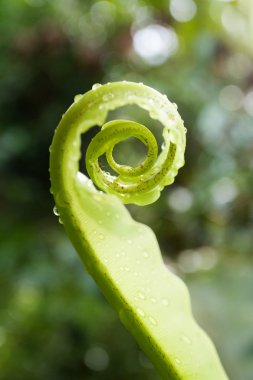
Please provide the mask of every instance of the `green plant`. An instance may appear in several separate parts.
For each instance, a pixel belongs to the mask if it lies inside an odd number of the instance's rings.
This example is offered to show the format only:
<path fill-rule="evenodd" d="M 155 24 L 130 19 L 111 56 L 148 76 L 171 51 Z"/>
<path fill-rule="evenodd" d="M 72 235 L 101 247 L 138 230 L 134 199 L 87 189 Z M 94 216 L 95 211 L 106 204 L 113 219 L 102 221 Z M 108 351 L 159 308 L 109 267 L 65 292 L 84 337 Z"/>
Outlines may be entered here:
<path fill-rule="evenodd" d="M 184 164 L 185 134 L 186 130 L 174 104 L 170 103 L 165 96 L 142 84 L 119 82 L 103 85 L 94 85 L 92 90 L 83 95 L 77 95 L 74 103 L 64 115 L 56 131 L 51 148 L 50 169 L 52 188 L 58 215 L 67 233 L 89 272 L 93 277 L 109 301 L 117 311 L 122 322 L 133 335 L 160 373 L 164 379 L 204 380 L 222 380 L 227 379 L 211 341 L 195 322 L 192 316 L 188 291 L 183 282 L 166 268 L 163 262 L 155 236 L 150 228 L 134 221 L 122 203 L 134 202 L 143 205 L 153 202 L 158 198 L 164 186 L 172 183 L 179 168 Z M 134 104 L 148 111 L 151 117 L 160 121 L 163 125 L 164 148 L 157 158 L 157 144 L 148 129 L 137 123 L 124 120 L 117 120 L 104 124 L 109 111 L 128 104 Z M 135 168 L 117 164 L 113 158 L 113 149 L 116 144 L 130 136 L 135 136 L 148 146 L 147 160 Z M 100 192 L 94 187 L 91 180 L 79 172 L 81 134 L 93 126 L 105 124 L 87 148 L 86 160 L 87 170 L 95 183 L 107 193 Z M 99 166 L 99 157 L 105 154 L 117 176 L 102 171 Z"/>

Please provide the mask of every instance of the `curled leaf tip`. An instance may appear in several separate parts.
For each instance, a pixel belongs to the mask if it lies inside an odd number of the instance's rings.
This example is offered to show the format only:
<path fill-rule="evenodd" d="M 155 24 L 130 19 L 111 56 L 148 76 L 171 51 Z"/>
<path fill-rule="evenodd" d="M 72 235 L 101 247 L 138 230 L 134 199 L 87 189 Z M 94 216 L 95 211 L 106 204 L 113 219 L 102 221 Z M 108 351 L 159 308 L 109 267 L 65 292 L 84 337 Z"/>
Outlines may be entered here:
<path fill-rule="evenodd" d="M 125 105 L 134 104 L 146 110 L 152 118 L 160 121 L 163 126 L 163 143 L 161 151 L 158 155 L 158 149 L 156 139 L 149 129 L 141 124 L 130 120 L 114 120 L 103 124 L 101 130 L 92 140 L 86 152 L 86 166 L 90 177 L 97 187 L 106 192 L 116 195 L 125 203 L 148 204 L 154 202 L 159 196 L 164 187 L 172 183 L 179 169 L 184 163 L 185 139 L 186 129 L 174 103 L 170 102 L 166 96 L 147 86 L 124 81 L 119 83 L 112 83 L 104 85 L 97 84 L 93 85 L 92 90 L 96 106 L 107 113 L 112 110 Z M 147 148 L 147 155 L 143 162 L 135 167 L 119 164 L 114 160 L 113 152 L 115 145 L 131 137 L 137 137 Z M 107 161 L 114 173 L 110 174 L 100 167 L 99 160 L 105 154 Z"/>
<path fill-rule="evenodd" d="M 143 84 L 123 81 L 102 85 L 97 83 L 86 94 L 76 96 L 72 105 L 63 116 L 56 130 L 50 150 L 50 165 L 51 191 L 54 196 L 56 207 L 53 212 L 59 219 L 89 272 L 118 313 L 121 320 L 132 334 L 164 379 L 177 380 L 228 380 L 222 367 L 212 342 L 194 321 L 191 310 L 188 291 L 180 279 L 166 269 L 156 239 L 150 228 L 134 221 L 123 203 L 149 204 L 155 201 L 164 187 L 172 183 L 178 171 L 184 165 L 185 137 L 186 131 L 176 106 L 168 100 L 166 96 Z M 151 129 L 135 121 L 127 120 L 107 120 L 108 112 L 127 105 L 135 105 L 147 111 L 152 119 L 158 120 L 163 125 L 162 132 L 164 141 L 160 150 Z M 136 137 L 146 146 L 147 154 L 143 161 L 136 166 L 122 165 L 115 160 L 114 147 L 129 137 Z M 90 179 L 80 171 L 79 165 L 81 158 L 81 135 L 94 126 L 101 126 L 100 130 L 91 141 L 86 151 L 85 162 Z M 111 168 L 110 174 L 101 168 L 100 161 L 103 155 Z"/>

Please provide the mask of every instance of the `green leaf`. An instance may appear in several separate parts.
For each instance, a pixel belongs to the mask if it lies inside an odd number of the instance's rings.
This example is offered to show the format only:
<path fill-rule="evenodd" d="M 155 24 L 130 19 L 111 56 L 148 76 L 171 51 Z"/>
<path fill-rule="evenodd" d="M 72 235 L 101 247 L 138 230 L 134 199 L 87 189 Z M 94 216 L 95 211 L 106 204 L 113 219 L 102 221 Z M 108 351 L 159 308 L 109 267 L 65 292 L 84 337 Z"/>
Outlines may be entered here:
<path fill-rule="evenodd" d="M 185 128 L 175 105 L 169 102 L 165 96 L 144 85 L 128 82 L 119 82 L 103 85 L 95 85 L 92 90 L 83 95 L 75 98 L 75 102 L 64 115 L 56 131 L 51 148 L 50 162 L 51 188 L 60 218 L 68 235 L 89 272 L 93 277 L 111 304 L 117 311 L 122 322 L 133 335 L 160 373 L 164 379 L 205 380 L 222 380 L 227 379 L 212 342 L 196 323 L 192 316 L 188 291 L 183 282 L 165 267 L 155 236 L 150 228 L 134 221 L 122 202 L 143 205 L 156 201 L 163 187 L 173 182 L 178 170 L 184 163 L 185 137 Z M 105 124 L 90 144 L 86 154 L 86 162 L 88 171 L 95 184 L 107 193 L 97 190 L 91 181 L 79 171 L 81 135 L 94 125 L 104 125 L 109 111 L 130 104 L 134 104 L 148 111 L 151 117 L 160 121 L 163 125 L 164 148 L 157 158 L 157 146 L 148 129 L 137 123 L 124 120 L 118 120 Z M 148 146 L 147 159 L 135 168 L 117 164 L 113 157 L 113 146 L 130 136 L 135 136 Z M 99 167 L 99 156 L 105 155 L 117 175 L 106 173 Z"/>

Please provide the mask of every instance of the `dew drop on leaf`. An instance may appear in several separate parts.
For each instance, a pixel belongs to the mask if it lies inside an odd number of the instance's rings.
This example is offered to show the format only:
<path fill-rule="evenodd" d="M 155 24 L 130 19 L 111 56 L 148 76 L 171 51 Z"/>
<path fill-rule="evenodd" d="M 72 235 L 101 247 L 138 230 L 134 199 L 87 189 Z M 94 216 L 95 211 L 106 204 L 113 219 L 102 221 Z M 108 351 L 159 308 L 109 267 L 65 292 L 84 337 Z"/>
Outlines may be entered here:
<path fill-rule="evenodd" d="M 140 308 L 137 308 L 137 311 L 140 316 L 144 317 L 145 316 L 145 312 Z"/>
<path fill-rule="evenodd" d="M 145 298 L 145 296 L 142 292 L 138 292 L 138 295 L 140 299 L 144 300 Z"/>
<path fill-rule="evenodd" d="M 60 215 L 58 210 L 56 206 L 54 206 L 53 211 L 54 215 L 59 216 Z"/>
<path fill-rule="evenodd" d="M 191 344 L 191 340 L 185 335 L 182 335 L 181 340 L 188 344 Z"/>
<path fill-rule="evenodd" d="M 74 102 L 78 102 L 82 97 L 82 94 L 79 94 L 74 97 Z"/>
<path fill-rule="evenodd" d="M 101 87 L 101 84 L 100 83 L 96 83 L 92 86 L 92 90 L 96 90 L 97 88 Z"/>
<path fill-rule="evenodd" d="M 157 322 L 153 317 L 149 316 L 149 318 L 148 318 L 152 325 L 156 326 L 157 324 Z"/>
<path fill-rule="evenodd" d="M 146 251 L 144 251 L 143 256 L 144 258 L 148 258 L 149 257 L 149 253 Z"/>

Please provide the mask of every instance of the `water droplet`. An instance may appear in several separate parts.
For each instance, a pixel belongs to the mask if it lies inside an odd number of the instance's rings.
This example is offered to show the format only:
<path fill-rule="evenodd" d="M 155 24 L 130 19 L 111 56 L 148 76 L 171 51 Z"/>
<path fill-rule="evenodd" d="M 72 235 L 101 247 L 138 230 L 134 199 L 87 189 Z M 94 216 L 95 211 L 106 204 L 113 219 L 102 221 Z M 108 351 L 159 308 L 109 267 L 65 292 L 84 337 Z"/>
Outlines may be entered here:
<path fill-rule="evenodd" d="M 140 316 L 144 317 L 145 315 L 145 313 L 142 309 L 138 308 L 137 307 L 137 311 Z"/>
<path fill-rule="evenodd" d="M 166 299 L 162 299 L 162 303 L 164 306 L 168 306 L 169 305 L 169 301 Z"/>
<path fill-rule="evenodd" d="M 188 344 L 191 344 L 191 340 L 185 335 L 182 335 L 181 340 Z"/>
<path fill-rule="evenodd" d="M 128 272 L 130 271 L 128 270 L 130 270 L 128 266 L 125 266 L 125 271 Z"/>
<path fill-rule="evenodd" d="M 74 97 L 74 102 L 78 102 L 82 97 L 82 94 L 79 94 Z"/>
<path fill-rule="evenodd" d="M 53 211 L 54 215 L 59 216 L 60 215 L 58 210 L 56 206 L 54 206 Z"/>
<path fill-rule="evenodd" d="M 60 219 L 60 216 L 58 220 L 60 224 L 63 224 L 63 222 L 61 218 Z"/>
<path fill-rule="evenodd" d="M 113 93 L 109 93 L 104 95 L 102 96 L 104 97 L 102 97 L 104 101 L 107 101 L 114 98 L 114 94 Z"/>
<path fill-rule="evenodd" d="M 143 256 L 144 258 L 148 258 L 149 257 L 149 253 L 146 251 L 144 251 Z"/>
<path fill-rule="evenodd" d="M 97 88 L 101 87 L 101 84 L 99 83 L 95 83 L 94 85 L 93 83 L 92 90 L 96 90 Z"/>
<path fill-rule="evenodd" d="M 53 188 L 51 186 L 49 190 L 52 195 L 53 193 Z"/>
<path fill-rule="evenodd" d="M 141 292 L 138 292 L 138 297 L 143 300 L 145 299 L 145 295 Z"/>
<path fill-rule="evenodd" d="M 151 297 L 151 301 L 152 303 L 156 303 L 157 302 L 155 298 L 153 297 Z"/>
<path fill-rule="evenodd" d="M 98 108 L 100 109 L 98 110 L 101 110 L 105 108 L 103 104 L 100 104 Z"/>
<path fill-rule="evenodd" d="M 165 143 L 163 141 L 161 148 L 161 150 L 164 150 L 165 148 Z"/>
<path fill-rule="evenodd" d="M 178 365 L 179 364 L 182 362 L 177 358 L 176 357 L 175 361 Z"/>
<path fill-rule="evenodd" d="M 127 310 L 125 310 L 121 309 L 123 310 L 119 312 L 120 319 L 124 326 L 132 326 L 133 324 L 134 316 L 131 311 Z"/>
<path fill-rule="evenodd" d="M 102 234 L 100 234 L 99 237 L 100 240 L 103 240 L 104 239 L 104 235 Z"/>
<path fill-rule="evenodd" d="M 68 206 L 68 202 L 64 196 L 63 192 L 61 191 L 60 191 L 56 193 L 55 196 L 56 203 L 59 207 L 63 208 L 64 206 L 64 208 Z"/>
<path fill-rule="evenodd" d="M 148 318 L 152 325 L 156 326 L 157 324 L 157 322 L 153 317 L 149 316 L 149 318 Z"/>

